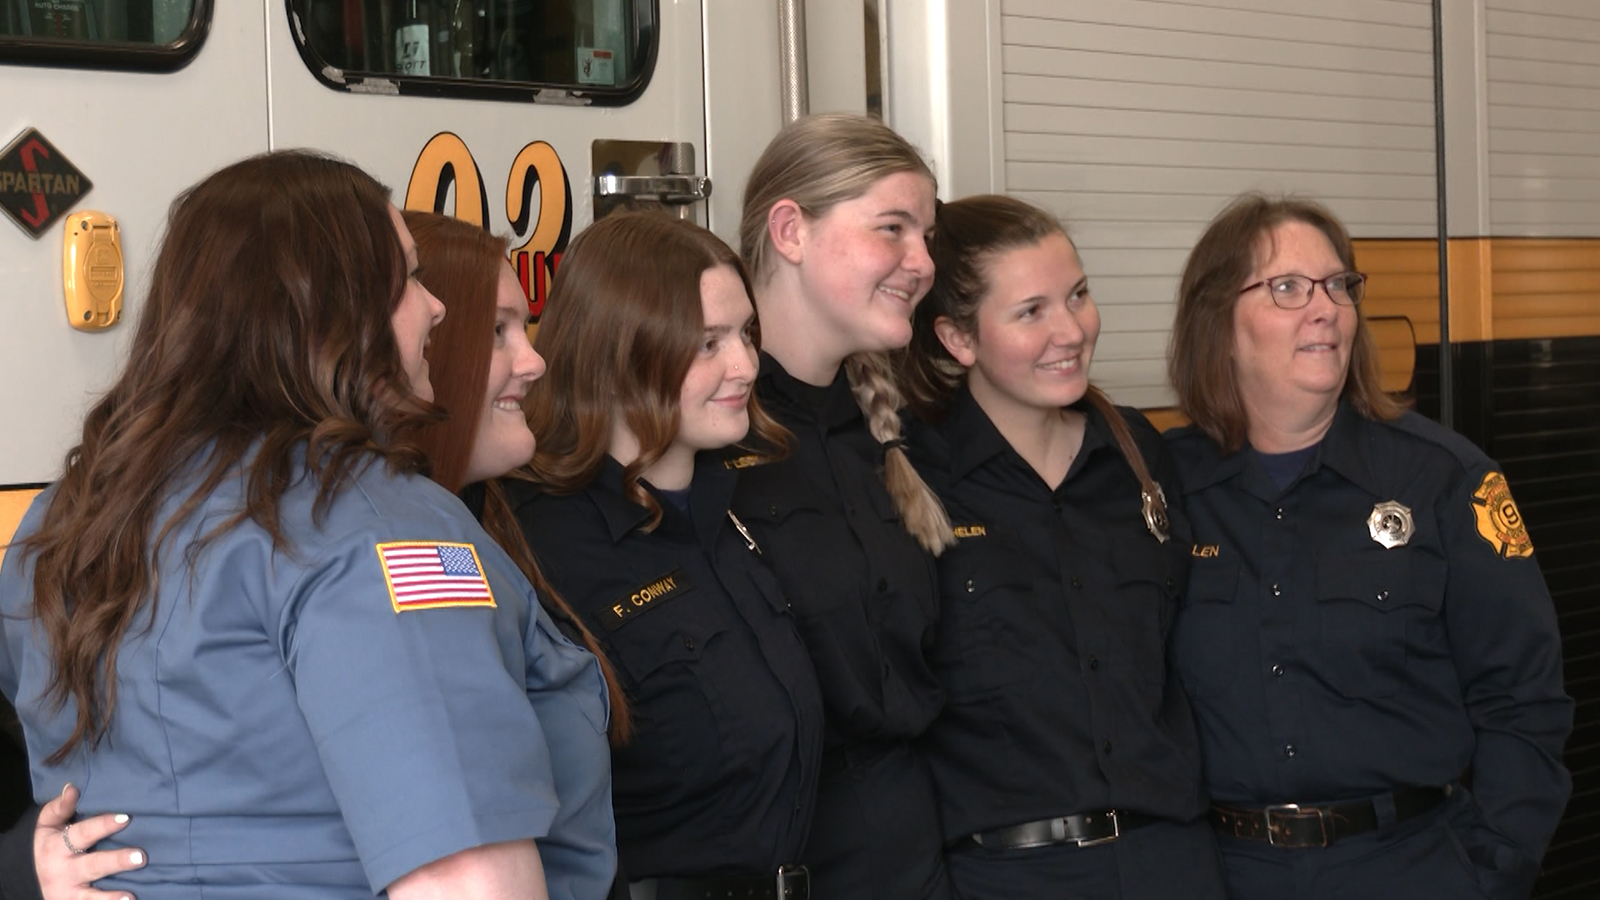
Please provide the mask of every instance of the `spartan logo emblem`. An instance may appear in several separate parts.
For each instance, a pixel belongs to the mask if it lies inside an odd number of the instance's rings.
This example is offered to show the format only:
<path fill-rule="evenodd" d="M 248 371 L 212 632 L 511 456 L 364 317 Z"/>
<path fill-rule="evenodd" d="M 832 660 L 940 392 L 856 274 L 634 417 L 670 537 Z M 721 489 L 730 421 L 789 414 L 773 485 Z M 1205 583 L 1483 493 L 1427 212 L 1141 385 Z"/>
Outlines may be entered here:
<path fill-rule="evenodd" d="M 1478 534 L 1504 558 L 1524 558 L 1532 555 L 1533 547 L 1524 522 L 1502 473 L 1490 472 L 1485 474 L 1473 497 L 1472 503 Z"/>

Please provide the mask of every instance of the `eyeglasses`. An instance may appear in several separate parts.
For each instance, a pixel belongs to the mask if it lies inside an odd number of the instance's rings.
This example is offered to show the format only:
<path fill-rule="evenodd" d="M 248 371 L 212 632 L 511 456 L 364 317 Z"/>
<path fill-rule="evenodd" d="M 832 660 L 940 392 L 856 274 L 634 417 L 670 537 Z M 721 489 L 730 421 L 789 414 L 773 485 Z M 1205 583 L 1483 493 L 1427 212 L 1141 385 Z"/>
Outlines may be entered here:
<path fill-rule="evenodd" d="M 1364 273 L 1349 271 L 1334 274 L 1322 279 L 1313 279 L 1303 275 L 1291 274 L 1274 277 L 1253 283 L 1240 290 L 1241 294 L 1262 286 L 1268 286 L 1273 304 L 1284 309 L 1299 309 L 1308 305 L 1317 285 L 1322 285 L 1329 298 L 1338 305 L 1358 305 L 1364 294 L 1364 288 L 1367 277 Z"/>

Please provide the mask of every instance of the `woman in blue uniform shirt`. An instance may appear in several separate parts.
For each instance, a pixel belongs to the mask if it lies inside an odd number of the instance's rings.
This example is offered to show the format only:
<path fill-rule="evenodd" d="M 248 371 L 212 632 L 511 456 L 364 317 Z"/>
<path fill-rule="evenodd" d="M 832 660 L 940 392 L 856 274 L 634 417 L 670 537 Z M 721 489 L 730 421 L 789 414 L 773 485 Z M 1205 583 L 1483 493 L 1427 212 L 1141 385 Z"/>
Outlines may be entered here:
<path fill-rule="evenodd" d="M 886 352 L 903 348 L 911 337 L 910 313 L 929 288 L 934 270 L 924 242 L 933 225 L 934 178 L 914 147 L 879 122 L 860 116 L 820 115 L 792 122 L 771 141 L 751 173 L 743 201 L 741 252 L 752 280 L 763 340 L 755 396 L 795 437 L 791 455 L 779 461 L 757 452 L 740 459 L 741 477 L 733 506 L 773 565 L 792 604 L 821 684 L 826 710 L 825 748 L 816 815 L 803 860 L 810 868 L 814 894 L 829 898 L 938 898 L 949 897 L 931 778 L 913 744 L 941 709 L 945 697 L 928 659 L 938 618 L 933 553 L 952 541 L 944 513 L 908 462 L 900 434 L 900 398 Z"/>
<path fill-rule="evenodd" d="M 1075 247 L 1054 216 L 1017 199 L 986 194 L 940 205 L 932 248 L 938 275 L 914 318 L 915 332 L 904 366 L 906 393 L 922 420 L 909 433 L 914 458 L 950 514 L 958 543 L 939 557 L 941 616 L 935 664 L 950 699 L 923 742 L 934 775 L 952 882 L 965 899 L 1067 897 L 1112 900 L 1224 897 L 1222 874 L 1201 788 L 1199 748 L 1188 702 L 1165 664 L 1165 644 L 1189 561 L 1188 522 L 1165 501 L 1179 493 L 1160 437 L 1140 412 L 1115 406 L 1088 378 L 1101 320 Z"/>
<path fill-rule="evenodd" d="M 526 330 L 530 317 L 527 297 L 507 259 L 508 241 L 468 222 L 432 213 L 407 211 L 402 215 L 417 244 L 420 283 L 442 301 L 448 314 L 431 333 L 426 353 L 435 402 L 450 415 L 419 430 L 414 441 L 428 456 L 431 479 L 460 497 L 488 534 L 537 590 L 538 600 L 563 633 L 595 654 L 604 672 L 614 728 L 627 726 L 625 699 L 592 634 L 580 624 L 559 593 L 551 589 L 532 557 L 498 479 L 531 460 L 537 444 L 522 411 L 522 399 L 546 370 L 546 362 L 532 347 Z M 541 689 L 535 680 L 527 693 L 541 722 L 565 722 L 579 727 L 545 727 L 561 808 L 547 834 L 537 839 L 550 897 L 597 898 L 606 893 L 616 862 L 605 736 L 578 719 L 577 693 Z"/>
<path fill-rule="evenodd" d="M 1508 489 L 1494 462 L 1462 437 L 1398 406 L 1379 390 L 1376 352 L 1359 305 L 1365 285 L 1344 226 L 1318 203 L 1247 194 L 1218 215 L 1192 250 L 1181 281 L 1169 368 L 1181 407 L 1195 424 L 1170 436 L 1194 533 L 1190 584 L 1174 633 L 1172 658 L 1196 711 L 1209 793 L 1234 898 L 1518 898 L 1527 896 L 1571 786 L 1559 756 L 1572 724 L 1553 605 Z"/>
<path fill-rule="evenodd" d="M 621 871 L 634 898 L 805 897 L 805 872 L 795 867 L 811 825 L 821 747 L 822 703 L 813 670 L 783 595 L 750 535 L 728 506 L 738 471 L 724 464 L 724 449 L 747 438 L 781 448 L 785 436 L 751 396 L 756 367 L 754 311 L 739 258 L 708 230 L 656 214 L 618 213 L 585 229 L 564 256 L 539 327 L 537 342 L 551 358 L 551 371 L 528 396 L 529 419 L 540 440 L 529 480 L 502 483 L 542 570 L 601 642 L 628 696 L 631 732 L 613 731 L 613 790 Z"/>
<path fill-rule="evenodd" d="M 276 897 L 545 896 L 545 876 L 536 844 L 562 812 L 544 730 L 604 729 L 605 707 L 594 659 L 559 636 L 514 567 L 450 494 L 418 474 L 426 460 L 403 436 L 434 416 L 424 345 L 443 308 L 417 281 L 413 242 L 381 186 L 354 167 L 313 154 L 287 151 L 227 166 L 175 202 L 127 367 L 89 416 L 63 477 L 29 511 L 0 573 L 0 687 L 17 702 L 27 735 L 36 791 L 70 780 L 84 789 L 83 807 L 131 814 L 123 839 L 149 851 L 150 866 L 99 885 L 153 898 L 259 896 L 267 883 Z M 552 859 L 550 884 L 566 880 Z"/>

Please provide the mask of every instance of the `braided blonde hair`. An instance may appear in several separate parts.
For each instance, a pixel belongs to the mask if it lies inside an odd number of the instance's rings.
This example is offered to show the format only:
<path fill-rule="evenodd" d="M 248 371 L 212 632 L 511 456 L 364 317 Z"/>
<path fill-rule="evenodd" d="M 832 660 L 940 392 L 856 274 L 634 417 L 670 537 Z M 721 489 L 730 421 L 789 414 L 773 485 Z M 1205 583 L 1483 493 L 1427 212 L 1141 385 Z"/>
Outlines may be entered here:
<path fill-rule="evenodd" d="M 880 352 L 861 352 L 848 357 L 844 363 L 852 391 L 865 416 L 870 434 L 884 446 L 884 483 L 902 519 L 904 527 L 923 547 L 936 556 L 956 542 L 947 513 L 942 504 L 916 471 L 905 451 L 899 411 L 904 401 L 894 379 L 893 366 L 888 355 Z"/>

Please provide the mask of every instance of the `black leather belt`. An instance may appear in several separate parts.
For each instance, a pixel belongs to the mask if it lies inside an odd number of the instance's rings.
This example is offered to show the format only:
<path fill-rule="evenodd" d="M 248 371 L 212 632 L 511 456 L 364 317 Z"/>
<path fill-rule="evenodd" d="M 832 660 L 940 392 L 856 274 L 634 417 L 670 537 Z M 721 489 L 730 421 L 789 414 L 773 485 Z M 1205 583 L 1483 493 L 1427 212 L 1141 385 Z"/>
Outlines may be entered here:
<path fill-rule="evenodd" d="M 1121 810 L 1106 810 L 1028 822 L 973 834 L 958 841 L 952 849 L 960 850 L 976 848 L 1010 850 L 1061 844 L 1073 844 L 1079 847 L 1087 847 L 1110 842 L 1130 831 L 1155 822 L 1156 818 Z"/>
<path fill-rule="evenodd" d="M 1263 841 L 1275 846 L 1289 848 L 1327 847 L 1339 840 L 1376 829 L 1383 824 L 1403 822 L 1428 812 L 1440 805 L 1452 792 L 1452 786 L 1441 787 L 1402 787 L 1389 794 L 1370 799 L 1346 803 L 1318 806 L 1289 803 L 1272 804 L 1261 808 L 1250 808 L 1219 804 L 1213 805 L 1210 816 L 1218 833 L 1244 839 Z M 1380 804 L 1386 806 L 1391 798 L 1394 812 L 1392 819 L 1379 814 Z"/>
<path fill-rule="evenodd" d="M 758 876 L 697 877 L 664 877 L 645 879 L 630 883 L 629 892 L 632 900 L 809 900 L 809 873 L 805 866 L 785 865 L 778 868 L 774 874 Z"/>

